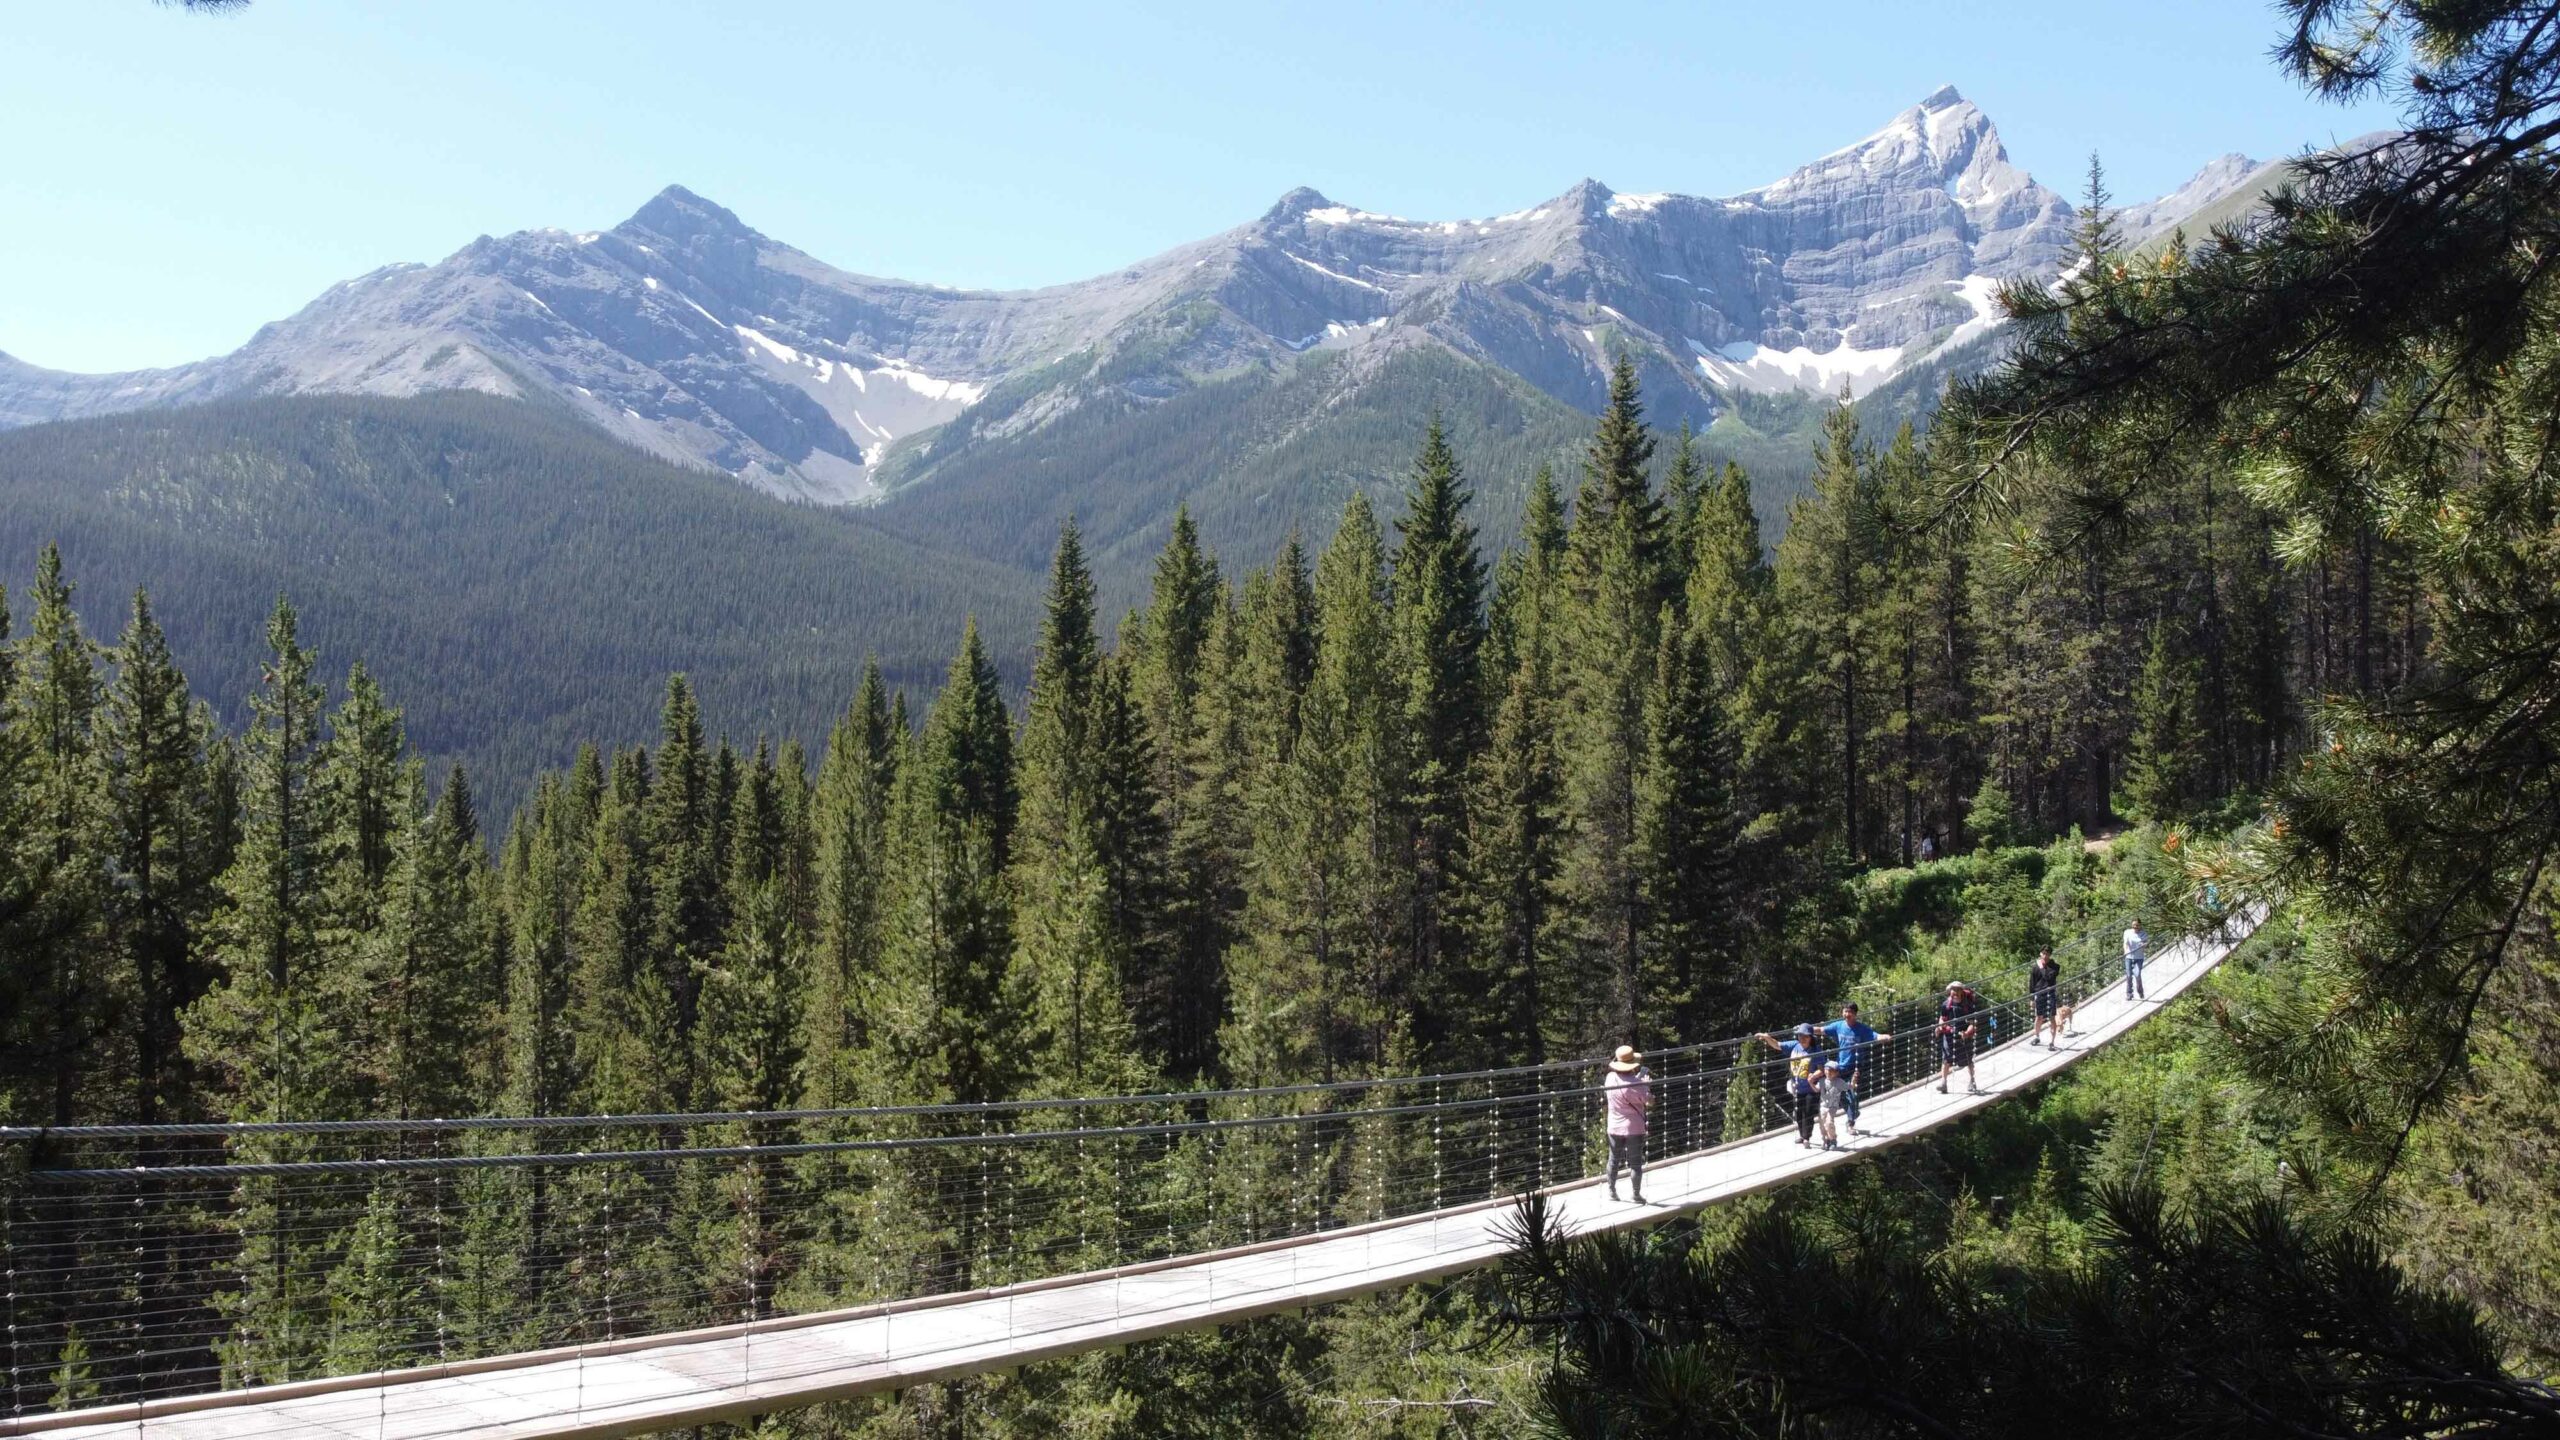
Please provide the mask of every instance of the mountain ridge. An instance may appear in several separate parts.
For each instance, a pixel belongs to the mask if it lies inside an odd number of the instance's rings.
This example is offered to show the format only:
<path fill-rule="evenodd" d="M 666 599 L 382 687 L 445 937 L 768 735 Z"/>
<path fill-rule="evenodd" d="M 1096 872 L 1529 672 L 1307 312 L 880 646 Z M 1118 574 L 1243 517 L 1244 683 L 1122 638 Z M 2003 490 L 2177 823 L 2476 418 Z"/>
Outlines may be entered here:
<path fill-rule="evenodd" d="M 1508 377 L 1576 411 L 1597 409 L 1613 354 L 1635 358 L 1658 419 L 1712 425 L 1741 394 L 1866 392 L 1996 329 L 1999 282 L 2059 272 L 2075 217 L 2069 203 L 2013 164 L 1987 115 L 1946 85 L 1869 135 L 1737 197 L 1620 193 L 1590 178 L 1541 203 L 1485 219 L 1418 221 L 1344 205 L 1310 186 L 1290 190 L 1254 219 L 1088 279 L 1028 290 L 960 289 L 846 272 L 764 234 L 696 190 L 670 184 L 610 230 L 482 235 L 435 264 L 394 263 L 334 285 L 230 354 L 167 369 L 76 376 L 0 356 L 0 427 L 262 393 L 414 394 L 453 388 L 551 402 L 617 439 L 794 500 L 855 504 L 967 477 L 998 451 L 1098 407 L 1135 413 L 1212 385 L 1239 396 L 1287 387 L 1309 356 L 1342 355 L 1321 409 L 1428 349 Z M 2244 187 L 2266 167 L 2227 156 L 2163 199 L 2130 208 L 2146 234 Z"/>

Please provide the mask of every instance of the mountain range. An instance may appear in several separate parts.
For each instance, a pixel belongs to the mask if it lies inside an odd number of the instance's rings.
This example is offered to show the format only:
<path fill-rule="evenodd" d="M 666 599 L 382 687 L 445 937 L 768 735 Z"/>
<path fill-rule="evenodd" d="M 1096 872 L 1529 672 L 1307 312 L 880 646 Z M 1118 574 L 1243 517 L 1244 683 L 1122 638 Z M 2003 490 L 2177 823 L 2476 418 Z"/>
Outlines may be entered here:
<path fill-rule="evenodd" d="M 1362 405 L 1362 392 L 1420 373 L 1443 404 L 1517 409 L 1519 434 L 1597 407 L 1614 350 L 1636 357 L 1656 419 L 1712 427 L 1748 396 L 1865 394 L 1959 354 L 2000 325 L 1993 294 L 2002 280 L 2059 273 L 2076 223 L 2073 205 L 2011 163 L 1989 118 L 1949 86 L 1899 114 L 1881 130 L 1767 185 L 1729 198 L 1619 193 L 1589 179 L 1544 202 L 1480 220 L 1421 221 L 1371 212 L 1298 188 L 1250 222 L 1093 279 L 1029 292 L 974 291 L 849 274 L 757 232 L 723 206 L 671 186 L 611 230 L 484 236 L 435 264 L 394 264 L 337 285 L 228 355 L 167 369 L 89 376 L 46 371 L 0 355 L 0 426 L 244 396 L 319 393 L 400 396 L 454 388 L 543 401 L 662 458 L 721 471 L 772 495 L 821 503 L 866 503 L 947 487 L 940 504 L 997 505 L 1037 477 L 1068 437 L 1165 459 L 1149 439 L 1169 409 L 1186 437 L 1213 411 L 1224 425 L 1251 411 L 1250 433 L 1191 450 L 1198 458 L 1145 488 L 1183 495 L 1265 471 L 1306 427 Z M 2177 192 L 2121 213 L 2135 241 L 2263 181 L 2271 166 L 2235 154 L 2213 162 Z M 1088 468 L 1067 495 L 1112 479 Z"/>
<path fill-rule="evenodd" d="M 1355 490 L 1391 514 L 1428 418 L 1442 416 L 1476 492 L 1472 514 L 1489 546 L 1515 536 L 1530 475 L 1544 463 L 1569 473 L 1618 352 L 1637 362 L 1654 422 L 1697 426 L 1708 458 L 1744 461 L 1773 537 L 1824 416 L 1845 388 L 1878 428 L 1927 414 L 1945 379 L 1997 357 L 2001 281 L 2060 274 L 2078 218 L 2070 204 L 2015 166 L 1980 109 L 1944 89 L 1870 136 L 1742 196 L 1621 194 L 1588 180 L 1543 203 L 1475 221 L 1421 221 L 1365 211 L 1300 188 L 1248 223 L 1098 278 L 1039 291 L 978 292 L 850 275 L 756 232 L 719 204 L 671 187 L 612 230 L 484 236 L 434 265 L 397 264 L 341 283 L 226 356 L 168 369 L 91 377 L 0 361 L 0 578 L 18 587 L 39 544 L 59 541 L 92 632 L 114 634 L 131 591 L 147 586 L 197 687 L 237 724 L 268 604 L 290 592 L 332 668 L 362 657 L 403 702 L 422 751 L 467 763 L 501 806 L 579 741 L 645 738 L 666 673 L 689 671 L 719 726 L 817 739 L 874 652 L 895 684 L 930 690 L 968 614 L 1016 684 L 1026 673 L 1042 572 L 1063 520 L 1077 520 L 1107 608 L 1136 604 L 1176 506 L 1187 506 L 1231 577 L 1264 563 L 1291 530 L 1320 545 Z M 2244 212 L 2281 168 L 2234 155 L 2117 219 L 2132 243 Z"/>

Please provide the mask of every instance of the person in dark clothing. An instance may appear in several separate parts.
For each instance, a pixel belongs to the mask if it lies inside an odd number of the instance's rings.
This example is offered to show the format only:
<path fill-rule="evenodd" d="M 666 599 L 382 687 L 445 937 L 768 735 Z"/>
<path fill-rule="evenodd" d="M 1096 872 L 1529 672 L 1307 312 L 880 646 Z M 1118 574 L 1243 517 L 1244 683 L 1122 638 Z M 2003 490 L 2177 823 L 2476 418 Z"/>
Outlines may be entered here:
<path fill-rule="evenodd" d="M 1937 1030 L 1942 1062 L 1937 1090 L 1943 1094 L 1948 1092 L 1948 1081 L 1953 1069 L 1960 1065 L 1967 1071 L 1968 1093 L 1980 1093 L 1974 1066 L 1976 1046 L 1986 1026 L 1987 1016 L 1979 996 L 1963 981 L 1950 981 L 1940 1007 Z"/>
<path fill-rule="evenodd" d="M 1815 1079 L 1817 1056 L 1817 1032 L 1809 1022 L 1795 1026 L 1793 1038 L 1783 1045 L 1765 1031 L 1753 1037 L 1760 1043 L 1783 1056 L 1788 1064 L 1788 1092 L 1793 1116 L 1799 1131 L 1799 1145 L 1809 1148 L 1819 1114 L 1819 1094 Z"/>
<path fill-rule="evenodd" d="M 2030 1045 L 2044 1045 L 2046 1033 L 2050 1032 L 2052 1045 L 2058 1048 L 2063 1029 L 2058 1016 L 2060 970 L 2048 948 L 2042 949 L 2029 971 L 2028 983 L 2034 1027 Z"/>

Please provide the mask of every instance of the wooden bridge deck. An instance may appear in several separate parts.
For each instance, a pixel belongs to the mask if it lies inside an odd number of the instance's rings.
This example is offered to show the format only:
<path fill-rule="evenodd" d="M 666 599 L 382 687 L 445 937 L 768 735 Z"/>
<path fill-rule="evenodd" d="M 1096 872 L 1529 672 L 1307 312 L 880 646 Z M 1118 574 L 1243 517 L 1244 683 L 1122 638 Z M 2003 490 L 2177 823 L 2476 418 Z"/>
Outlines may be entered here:
<path fill-rule="evenodd" d="M 555 1351 L 0 1421 L 0 1435 L 40 1434 L 62 1440 L 549 1440 L 640 1435 L 1013 1367 L 1039 1360 L 1302 1307 L 1447 1275 L 1498 1261 L 1514 1206 L 1502 1200 L 1282 1241 L 987 1291 Z M 2011 1040 L 1980 1057 L 1981 1094 L 1939 1094 L 1927 1083 L 1873 1098 L 1863 1106 L 1868 1133 L 1840 1151 L 1800 1148 L 1785 1130 L 1648 1166 L 1646 1205 L 1612 1202 L 1597 1180 L 1554 1189 L 1553 1209 L 1578 1234 L 1640 1226 L 1782 1184 L 1903 1141 L 2021 1092 L 2122 1036 L 2208 974 L 2238 941 L 2224 936 L 2165 945 L 2147 969 L 2148 1001 L 2130 1004 L 2111 986 L 2079 1008 L 2075 1041 L 2057 1052 Z"/>

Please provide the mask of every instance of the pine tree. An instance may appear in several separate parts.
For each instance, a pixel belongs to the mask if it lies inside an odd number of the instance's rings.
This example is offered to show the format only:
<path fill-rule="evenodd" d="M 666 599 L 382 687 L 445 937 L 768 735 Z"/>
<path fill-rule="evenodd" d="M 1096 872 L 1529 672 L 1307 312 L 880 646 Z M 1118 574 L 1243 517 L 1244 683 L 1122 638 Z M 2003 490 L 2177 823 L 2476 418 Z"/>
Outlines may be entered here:
<path fill-rule="evenodd" d="M 1868 852 L 1874 813 L 1868 799 L 1878 680 L 1875 659 L 1881 535 L 1870 452 L 1860 437 L 1856 412 L 1843 402 L 1826 421 L 1811 491 L 1794 506 L 1777 556 L 1777 605 L 1790 632 L 1787 642 L 1813 691 L 1803 725 L 1806 794 L 1830 796 L 1815 812 L 1825 816 L 1820 833 L 1855 856 Z"/>
<path fill-rule="evenodd" d="M 235 1121 L 332 1119 L 359 1112 L 348 1023 L 367 998 L 347 990 L 351 967 L 333 967 L 320 941 L 327 915 L 326 866 L 330 841 L 318 778 L 328 759 L 321 738 L 323 691 L 314 678 L 315 656 L 299 644 L 296 612 L 281 596 L 266 629 L 271 656 L 250 702 L 252 722 L 241 742 L 240 820 L 237 847 L 221 881 L 209 938 L 218 979 L 183 1016 L 186 1053 L 216 1077 L 217 1111 Z M 242 1238 L 231 1271 L 231 1333 L 221 1347 L 226 1378 L 235 1383 L 280 1381 L 310 1374 L 321 1364 L 328 1340 L 325 1294 L 309 1279 L 331 1237 L 287 1224 L 277 1182 L 255 1178 L 239 1185 L 230 1218 Z M 288 1162 L 308 1148 L 309 1141 L 282 1135 L 235 1142 L 244 1159 Z"/>
<path fill-rule="evenodd" d="M 2198 782 L 2201 774 L 2198 666 L 2185 652 L 2171 622 L 2153 623 L 2143 666 L 2132 697 L 2133 724 L 2123 787 L 2130 815 L 2138 819 L 2172 823 L 2188 814 L 2199 797 Z"/>
<path fill-rule="evenodd" d="M 1635 855 L 1647 708 L 1664 594 L 1658 516 L 1645 470 L 1653 443 L 1643 425 L 1632 361 L 1621 355 L 1613 374 L 1611 397 L 1586 451 L 1582 486 L 1566 554 L 1560 659 L 1565 696 L 1563 753 L 1568 814 L 1576 839 L 1563 879 L 1579 932 L 1578 974 L 1571 986 L 1581 1008 L 1575 1040 L 1589 1045 L 1611 1034 L 1632 1038 L 1640 1023 L 1641 948 L 1645 922 L 1641 878 Z"/>
<path fill-rule="evenodd" d="M 1503 691 L 1474 781 L 1476 793 L 1471 810 L 1469 913 L 1478 1005 L 1468 1022 L 1475 1064 L 1544 1063 L 1557 1016 L 1558 879 L 1565 849 L 1562 769 L 1557 743 L 1559 696 L 1556 651 L 1564 540 L 1562 510 L 1550 471 L 1542 467 L 1534 477 L 1524 524 L 1526 547 L 1506 559 L 1488 637 L 1488 653 L 1503 660 Z"/>
<path fill-rule="evenodd" d="M 905 735 L 894 717 L 876 659 L 867 660 L 859 688 L 831 734 L 812 801 L 816 851 L 816 928 L 803 1034 L 808 1104 L 824 1107 L 849 1103 L 856 1091 L 855 1060 L 868 1041 L 861 1024 L 871 1005 L 866 993 L 880 971 L 882 886 L 886 818 Z"/>
<path fill-rule="evenodd" d="M 349 1091 L 344 1026 L 353 999 L 323 992 L 335 976 L 322 968 L 323 883 L 327 836 L 317 780 L 327 756 L 320 735 L 323 692 L 313 677 L 314 655 L 299 644 L 296 612 L 281 597 L 266 630 L 271 656 L 251 701 L 252 722 L 243 741 L 242 827 L 237 854 L 219 884 L 218 910 L 211 927 L 218 984 L 186 1014 L 190 1055 L 221 1072 L 224 1113 L 239 1120 L 326 1119 Z"/>
<path fill-rule="evenodd" d="M 58 1125 L 80 1118 L 84 1085 L 98 1083 L 123 979 L 106 961 L 104 938 L 107 821 L 100 803 L 103 788 L 93 730 L 100 704 L 95 647 L 82 632 L 57 547 L 48 544 L 40 554 L 28 634 L 17 662 L 11 718 L 22 753 L 24 795 L 17 845 L 0 862 L 25 873 L 26 896 L 15 916 L 0 915 L 0 975 L 0 996 L 14 989 L 17 1009 L 0 1075 L 13 1070 L 21 1096 L 0 1095 L 11 1111 Z"/>
<path fill-rule="evenodd" d="M 211 847 L 206 737 L 145 592 L 136 591 L 128 623 L 114 651 L 116 677 L 99 712 L 97 730 L 114 872 L 124 879 L 108 893 L 108 918 L 136 1006 L 130 1023 L 136 1077 L 131 1112 L 137 1123 L 152 1124 L 191 1112 L 194 1087 L 180 1053 L 180 1013 L 203 988 L 192 947 L 207 915 L 216 871 L 207 859 Z"/>
<path fill-rule="evenodd" d="M 560 1114 L 572 1100 L 575 1072 L 568 1008 L 585 867 L 595 836 L 594 808 L 601 803 L 601 757 L 592 745 L 582 746 L 566 786 L 546 776 L 511 833 L 507 909 L 511 933 L 504 999 L 504 1052 L 499 1108 L 510 1115 Z"/>
<path fill-rule="evenodd" d="M 669 680 L 649 802 L 648 843 L 653 863 L 647 886 L 654 905 L 652 949 L 664 992 L 673 1006 L 673 1034 L 678 1056 L 689 1055 L 697 1014 L 700 978 L 718 947 L 721 929 L 719 878 L 725 853 L 726 812 L 735 780 L 735 761 L 724 742 L 718 757 L 709 750 L 690 680 L 679 674 Z M 689 1077 L 679 1081 L 675 1096 L 681 1104 L 690 1091 Z"/>
<path fill-rule="evenodd" d="M 797 1094 L 804 1033 L 798 1003 L 805 986 L 800 972 L 801 932 L 789 896 L 790 849 L 780 781 L 767 747 L 761 742 L 744 774 L 732 835 L 726 892 L 734 916 L 722 948 L 702 976 L 697 1071 L 706 1087 L 705 1102 L 721 1110 L 775 1110 L 791 1106 Z"/>
<path fill-rule="evenodd" d="M 886 1100 L 982 1102 L 1004 1097 L 1019 1059 L 1017 995 L 1009 980 L 1012 940 L 1005 880 L 1016 813 L 1011 730 L 999 685 L 973 618 L 912 753 L 901 765 L 889 826 L 883 973 L 867 1028 L 872 1059 L 868 1067 Z"/>
<path fill-rule="evenodd" d="M 321 1373 L 337 1375 L 379 1372 L 410 1363 L 420 1342 L 421 1288 L 404 1264 L 404 1208 L 396 1181 L 377 1183 L 348 1239 L 344 1256 L 327 1279 L 327 1340 L 320 1359 Z"/>
<path fill-rule="evenodd" d="M 1684 1042 L 1730 1033 L 1748 1020 L 1745 1008 L 1753 999 L 1743 972 L 1735 864 L 1743 824 L 1736 800 L 1735 750 L 1727 734 L 1723 704 L 1711 685 L 1711 642 L 1704 627 L 1684 626 L 1666 606 L 1648 710 L 1647 745 L 1639 801 L 1637 849 L 1645 913 L 1643 988 L 1647 1011 L 1666 1035 Z"/>
<path fill-rule="evenodd" d="M 1034 669 L 1020 756 L 1020 816 L 1013 871 L 1015 966 L 1032 996 L 1031 1069 L 1043 1087 L 1127 1083 L 1140 1074 L 1123 996 L 1136 994 L 1139 976 L 1153 978 L 1163 933 L 1160 902 L 1161 830 L 1146 778 L 1146 757 L 1124 749 L 1133 737 L 1124 686 L 1108 676 L 1095 629 L 1094 589 L 1073 521 L 1061 530 Z M 1105 759 L 1118 763 L 1117 784 L 1142 787 L 1113 807 L 1143 827 L 1139 834 L 1113 833 L 1105 824 Z M 1122 752 L 1105 757 L 1106 729 L 1116 729 Z"/>
<path fill-rule="evenodd" d="M 1405 859 L 1406 989 L 1419 1000 L 1415 1021 L 1426 1054 L 1446 1044 L 1464 965 L 1458 901 L 1467 880 L 1468 781 L 1483 747 L 1487 720 L 1482 673 L 1484 570 L 1473 526 L 1465 520 L 1466 486 L 1443 428 L 1435 416 L 1413 468 L 1395 556 L 1391 629 L 1406 786 L 1398 798 L 1407 832 Z"/>
<path fill-rule="evenodd" d="M 407 766 L 406 809 L 426 813 L 394 830 L 393 851 L 379 926 L 366 940 L 365 991 L 371 996 L 366 1053 L 383 1113 L 400 1118 L 453 1116 L 476 1111 L 493 1071 L 498 1018 L 487 981 L 487 935 L 476 876 L 482 864 L 465 784 L 448 783 L 443 801 L 427 810 L 418 794 L 414 766 Z"/>

